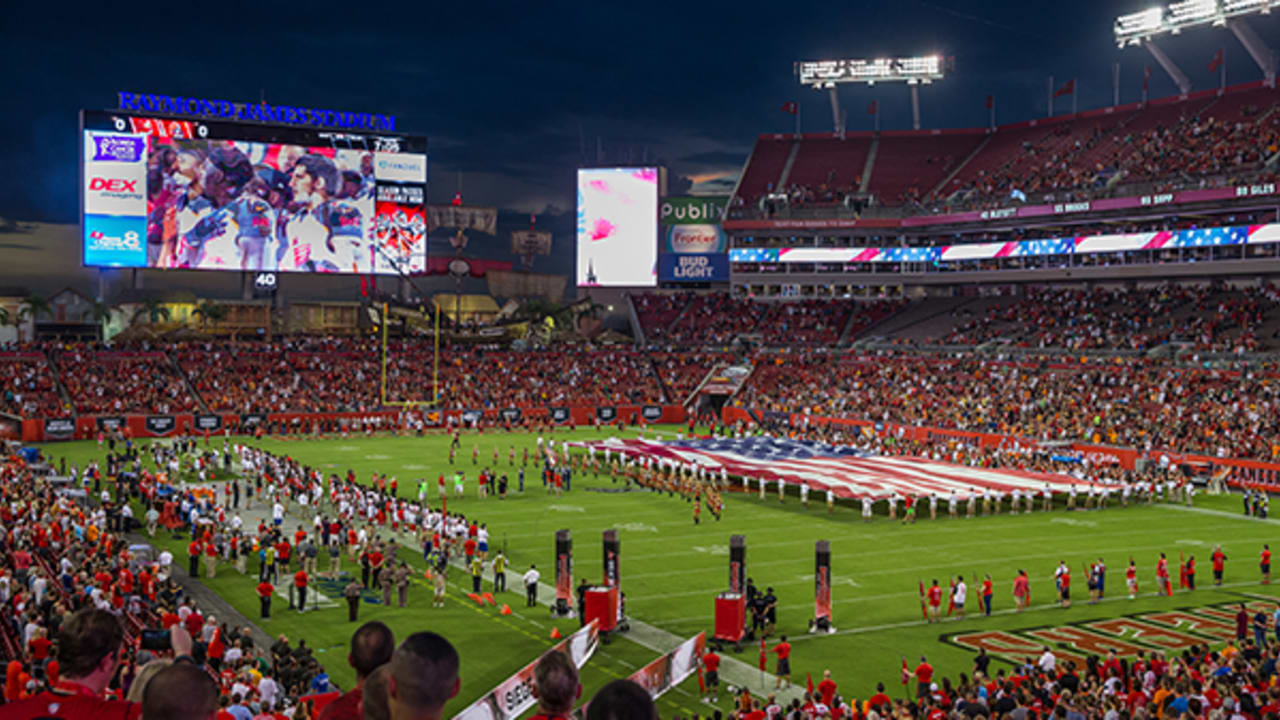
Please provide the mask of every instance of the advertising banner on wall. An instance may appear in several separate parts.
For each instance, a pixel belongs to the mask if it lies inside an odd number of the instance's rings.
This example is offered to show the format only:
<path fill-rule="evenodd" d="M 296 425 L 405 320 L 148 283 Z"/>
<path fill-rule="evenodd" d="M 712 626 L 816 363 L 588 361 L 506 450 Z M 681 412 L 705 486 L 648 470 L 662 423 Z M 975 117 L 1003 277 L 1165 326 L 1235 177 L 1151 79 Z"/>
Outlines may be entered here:
<path fill-rule="evenodd" d="M 728 282 L 730 278 L 728 253 L 702 254 L 681 254 L 667 253 L 659 257 L 659 281 L 665 283 L 689 283 Z"/>
<path fill-rule="evenodd" d="M 63 440 L 72 438 L 74 436 L 76 423 L 73 417 L 66 418 L 46 418 L 44 421 L 43 433 L 46 440 Z"/>

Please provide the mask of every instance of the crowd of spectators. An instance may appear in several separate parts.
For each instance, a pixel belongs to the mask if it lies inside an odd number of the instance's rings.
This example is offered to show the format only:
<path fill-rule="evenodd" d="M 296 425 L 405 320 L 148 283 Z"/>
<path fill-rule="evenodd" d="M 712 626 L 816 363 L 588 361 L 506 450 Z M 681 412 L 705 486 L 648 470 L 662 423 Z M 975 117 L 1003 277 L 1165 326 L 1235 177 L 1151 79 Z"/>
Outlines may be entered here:
<path fill-rule="evenodd" d="M 86 414 L 150 413 L 161 414 L 191 411 L 197 406 L 196 401 L 164 352 L 148 348 L 133 350 L 107 350 L 86 345 L 69 347 L 56 355 L 58 371 L 77 413 Z"/>
<path fill-rule="evenodd" d="M 65 413 L 65 406 L 57 391 L 54 376 L 43 353 L 33 352 L 0 353 L 0 386 L 4 387 L 0 398 L 0 411 L 24 417 L 55 417 Z"/>
<path fill-rule="evenodd" d="M 1090 289 L 1028 288 L 1015 302 L 996 304 L 980 315 L 964 317 L 938 342 L 951 345 L 975 345 L 999 339 L 1020 347 L 1069 349 L 1074 350 L 1115 349 L 1144 351 L 1174 339 L 1190 343 L 1198 350 L 1224 352 L 1254 352 L 1272 345 L 1277 336 L 1259 337 L 1259 333 L 1280 305 L 1280 296 L 1270 284 L 1236 291 L 1219 286 L 1167 285 L 1154 288 Z"/>
<path fill-rule="evenodd" d="M 648 353 L 667 394 L 667 401 L 671 403 L 682 404 L 689 395 L 716 366 L 734 361 L 734 356 L 728 353 L 706 352 L 671 352 L 660 351 Z"/>
<path fill-rule="evenodd" d="M 974 357 L 842 357 L 824 354 L 791 354 L 759 363 L 746 388 L 734 401 L 744 407 L 1019 436 L 1044 440 L 1091 442 L 1145 449 L 1193 452 L 1215 456 L 1272 460 L 1280 458 L 1280 385 L 1273 373 L 1258 369 L 1237 371 L 1185 368 L 1142 361 L 1078 363 L 1012 362 Z"/>
<path fill-rule="evenodd" d="M 775 303 L 759 326 L 759 333 L 766 344 L 806 345 L 832 345 L 839 339 L 851 316 L 855 314 L 861 315 L 865 309 L 848 301 L 813 299 L 791 302 Z"/>
<path fill-rule="evenodd" d="M 210 411 L 239 413 L 260 412 L 307 411 L 313 408 L 314 390 L 303 382 L 301 374 L 293 372 L 287 351 L 282 343 L 203 343 L 174 347 L 171 352 L 196 391 Z"/>
<path fill-rule="evenodd" d="M 667 343 L 681 345 L 695 344 L 700 345 L 726 344 L 738 335 L 756 331 L 769 308 L 767 304 L 734 297 L 724 292 L 692 295 L 689 307 L 675 324 L 667 331 L 665 339 Z"/>

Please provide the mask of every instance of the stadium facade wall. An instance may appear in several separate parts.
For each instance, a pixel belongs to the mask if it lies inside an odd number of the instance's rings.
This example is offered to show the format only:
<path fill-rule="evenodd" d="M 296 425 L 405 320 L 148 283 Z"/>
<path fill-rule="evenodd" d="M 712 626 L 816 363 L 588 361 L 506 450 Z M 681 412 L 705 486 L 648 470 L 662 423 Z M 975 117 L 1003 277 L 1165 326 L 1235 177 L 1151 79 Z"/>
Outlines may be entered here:
<path fill-rule="evenodd" d="M 382 428 L 394 427 L 402 412 L 393 409 L 367 412 L 327 413 L 182 413 L 166 415 L 87 415 L 59 418 L 26 419 L 9 427 L 8 433 L 27 443 L 94 438 L 100 430 L 122 428 L 135 438 L 156 438 L 187 434 L 202 434 L 206 430 L 215 435 L 225 430 L 235 433 L 250 430 L 262 423 L 291 425 L 296 421 L 300 425 L 322 421 L 342 421 L 366 423 L 379 418 Z M 587 406 L 520 406 L 499 409 L 445 410 L 416 409 L 407 412 L 423 415 L 428 427 L 437 427 L 479 415 L 489 422 L 501 423 L 504 418 L 512 419 L 515 425 L 525 418 L 543 420 L 555 415 L 557 424 L 590 425 L 598 419 L 604 426 L 620 421 L 628 425 L 635 425 L 643 418 L 646 423 L 676 424 L 685 422 L 687 415 L 683 405 L 649 405 Z"/>

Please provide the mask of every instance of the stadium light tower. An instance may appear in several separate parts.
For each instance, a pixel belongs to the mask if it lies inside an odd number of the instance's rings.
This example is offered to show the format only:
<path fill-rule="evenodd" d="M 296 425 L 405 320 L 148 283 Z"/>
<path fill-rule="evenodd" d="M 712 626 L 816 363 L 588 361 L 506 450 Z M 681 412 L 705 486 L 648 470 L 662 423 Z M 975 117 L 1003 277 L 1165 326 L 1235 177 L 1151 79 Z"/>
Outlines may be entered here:
<path fill-rule="evenodd" d="M 904 82 L 910 87 L 914 129 L 920 129 L 919 97 L 919 86 L 943 79 L 947 63 L 940 54 L 907 58 L 891 58 L 808 61 L 795 62 L 795 70 L 801 84 L 815 89 L 829 91 L 836 133 L 843 133 L 845 129 L 844 117 L 841 113 L 837 93 L 837 86 L 841 84 L 860 83 L 872 86 L 879 82 Z"/>
<path fill-rule="evenodd" d="M 1118 47 L 1141 45 L 1149 51 L 1158 63 L 1170 76 L 1184 95 L 1192 89 L 1188 78 L 1155 42 L 1155 38 L 1163 34 L 1175 35 L 1186 29 L 1203 26 L 1227 27 L 1235 35 L 1262 71 L 1268 87 L 1274 87 L 1276 78 L 1276 55 L 1246 22 L 1247 16 L 1254 14 L 1269 14 L 1272 8 L 1280 5 L 1280 0 L 1182 0 L 1163 6 L 1154 6 L 1143 11 L 1118 17 L 1114 25 L 1114 34 Z"/>

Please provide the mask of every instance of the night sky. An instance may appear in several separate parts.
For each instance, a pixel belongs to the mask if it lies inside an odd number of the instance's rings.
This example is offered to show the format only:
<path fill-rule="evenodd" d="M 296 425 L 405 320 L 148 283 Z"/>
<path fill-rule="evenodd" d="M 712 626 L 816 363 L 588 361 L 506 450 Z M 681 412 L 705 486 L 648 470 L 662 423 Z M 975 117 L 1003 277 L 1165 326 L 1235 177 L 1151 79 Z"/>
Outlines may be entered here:
<path fill-rule="evenodd" d="M 1115 15 L 1145 8 L 1144 2 L 1042 2 L 897 0 L 893 2 L 456 3 L 123 3 L 105 12 L 99 3 L 10 3 L 0 21 L 5 113 L 0 114 L 0 218 L 75 223 L 77 208 L 77 109 L 115 107 L 117 89 L 145 92 L 396 114 L 401 130 L 430 137 L 430 200 L 447 202 L 460 182 L 467 202 L 524 211 L 568 210 L 574 202 L 573 171 L 579 164 L 656 162 L 670 167 L 675 191 L 694 181 L 697 189 L 730 188 L 758 133 L 791 131 L 794 119 L 779 110 L 783 102 L 798 99 L 806 131 L 830 131 L 831 115 L 826 94 L 799 88 L 791 71 L 793 60 L 940 53 L 956 57 L 954 74 L 921 92 L 924 127 L 968 127 L 986 124 L 985 96 L 996 96 L 999 123 L 1044 115 L 1047 77 L 1078 78 L 1081 109 L 1111 104 L 1111 63 L 1121 62 L 1122 103 L 1139 100 L 1143 65 L 1153 65 L 1152 97 L 1173 94 L 1174 86 L 1143 49 L 1117 50 L 1110 31 Z M 1258 80 L 1262 74 L 1227 29 L 1205 27 L 1162 42 L 1199 90 L 1218 86 L 1206 65 L 1218 47 L 1226 47 L 1229 84 Z M 910 127 L 910 105 L 905 86 L 842 89 L 850 130 L 871 129 L 866 104 L 879 100 L 883 129 Z M 1250 20 L 1262 38 L 1280 38 L 1274 15 Z M 1070 110 L 1070 98 L 1061 98 L 1057 110 Z"/>

